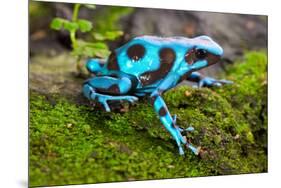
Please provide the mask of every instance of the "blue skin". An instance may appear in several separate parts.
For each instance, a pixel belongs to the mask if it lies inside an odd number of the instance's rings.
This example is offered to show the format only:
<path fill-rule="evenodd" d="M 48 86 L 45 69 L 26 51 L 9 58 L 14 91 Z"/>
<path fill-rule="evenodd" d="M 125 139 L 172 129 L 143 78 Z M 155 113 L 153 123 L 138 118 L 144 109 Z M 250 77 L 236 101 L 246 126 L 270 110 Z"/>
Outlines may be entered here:
<path fill-rule="evenodd" d="M 96 76 L 84 82 L 83 93 L 88 99 L 97 101 L 103 105 L 106 111 L 111 111 L 107 101 L 122 100 L 126 100 L 132 103 L 138 100 L 138 97 L 147 96 L 151 97 L 151 102 L 162 123 L 167 131 L 172 135 L 178 146 L 180 155 L 184 155 L 183 145 L 190 149 L 193 153 L 198 154 L 200 149 L 188 143 L 186 137 L 181 133 L 193 131 L 192 126 L 185 129 L 180 128 L 176 123 L 176 114 L 172 117 L 162 97 L 162 93 L 176 86 L 180 81 L 184 79 L 197 82 L 199 87 L 206 87 L 219 86 L 233 82 L 225 80 L 218 80 L 208 77 L 204 77 L 196 71 L 218 62 L 223 53 L 223 49 L 208 36 L 200 36 L 195 38 L 175 37 L 165 38 L 150 36 L 141 36 L 133 39 L 113 52 L 114 55 L 110 56 L 108 60 L 94 59 L 90 59 L 87 63 L 87 69 Z M 170 49 L 165 51 L 165 48 Z"/>

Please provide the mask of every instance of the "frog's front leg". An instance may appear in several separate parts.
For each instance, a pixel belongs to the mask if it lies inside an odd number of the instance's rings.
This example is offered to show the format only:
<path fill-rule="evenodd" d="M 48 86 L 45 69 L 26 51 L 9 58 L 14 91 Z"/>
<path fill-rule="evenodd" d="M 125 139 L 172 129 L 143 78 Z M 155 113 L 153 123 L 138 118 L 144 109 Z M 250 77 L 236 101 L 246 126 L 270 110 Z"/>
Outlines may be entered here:
<path fill-rule="evenodd" d="M 93 59 L 89 59 L 86 63 L 86 67 L 90 73 L 92 73 L 96 74 L 101 71 L 101 70 L 106 62 L 106 59 L 105 59 L 91 58 Z"/>
<path fill-rule="evenodd" d="M 102 104 L 107 112 L 109 112 L 110 108 L 107 102 L 109 101 L 116 100 L 126 100 L 133 103 L 134 102 L 138 100 L 138 98 L 134 96 L 126 95 L 132 88 L 132 81 L 127 77 L 123 77 L 119 78 L 107 76 L 101 76 L 99 77 L 95 77 L 90 79 L 85 82 L 83 88 L 83 92 L 86 97 L 91 100 L 95 100 Z"/>
<path fill-rule="evenodd" d="M 200 88 L 202 87 L 206 87 L 219 86 L 219 87 L 225 84 L 230 84 L 234 83 L 232 81 L 221 79 L 223 80 L 218 80 L 214 78 L 210 77 L 205 77 L 198 72 L 192 72 L 187 78 L 187 80 L 191 81 L 196 82 L 198 83 L 198 87 Z"/>
<path fill-rule="evenodd" d="M 161 122 L 164 126 L 165 128 L 171 135 L 175 140 L 178 146 L 180 155 L 184 155 L 184 149 L 183 151 L 182 144 L 184 144 L 187 148 L 191 149 L 191 151 L 197 155 L 199 153 L 199 149 L 188 143 L 186 137 L 182 135 L 182 132 L 186 131 L 186 132 L 190 131 L 194 131 L 192 127 L 189 127 L 185 130 L 176 125 L 176 114 L 172 119 L 172 117 L 162 97 L 161 96 L 162 92 L 170 88 L 171 88 L 174 83 L 179 78 L 172 76 L 170 77 L 169 77 L 161 83 L 161 84 L 151 95 L 151 102 L 154 107 L 155 110 L 159 117 Z"/>

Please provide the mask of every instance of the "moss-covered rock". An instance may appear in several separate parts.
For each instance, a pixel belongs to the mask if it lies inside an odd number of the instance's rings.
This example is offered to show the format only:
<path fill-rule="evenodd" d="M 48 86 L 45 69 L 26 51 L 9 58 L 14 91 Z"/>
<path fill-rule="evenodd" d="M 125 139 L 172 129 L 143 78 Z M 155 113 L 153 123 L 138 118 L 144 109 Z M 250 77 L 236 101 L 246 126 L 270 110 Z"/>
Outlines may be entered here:
<path fill-rule="evenodd" d="M 185 156 L 180 156 L 175 142 L 164 129 L 148 101 L 144 99 L 124 113 L 120 112 L 107 113 L 88 105 L 79 104 L 60 95 L 43 95 L 33 91 L 30 94 L 30 182 L 30 186 L 73 184 L 152 179 L 203 176 L 263 172 L 267 172 L 267 55 L 262 52 L 248 52 L 242 62 L 237 62 L 234 66 L 228 67 L 225 77 L 236 82 L 231 85 L 226 85 L 221 88 L 207 88 L 199 89 L 183 86 L 171 90 L 164 94 L 164 98 L 171 113 L 178 116 L 178 124 L 183 127 L 193 126 L 196 130 L 186 136 L 190 142 L 201 147 L 200 155 L 196 156 L 187 150 Z"/>

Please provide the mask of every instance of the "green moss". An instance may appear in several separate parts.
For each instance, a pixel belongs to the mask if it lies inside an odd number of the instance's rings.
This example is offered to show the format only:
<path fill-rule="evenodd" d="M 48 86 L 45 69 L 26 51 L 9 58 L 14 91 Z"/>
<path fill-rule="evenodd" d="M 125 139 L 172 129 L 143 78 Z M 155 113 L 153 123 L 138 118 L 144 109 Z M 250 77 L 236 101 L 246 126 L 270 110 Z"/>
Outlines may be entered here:
<path fill-rule="evenodd" d="M 265 172 L 267 171 L 267 87 L 266 78 L 267 56 L 262 52 L 248 52 L 243 60 L 228 68 L 225 77 L 234 81 L 234 85 L 228 85 L 221 88 L 209 88 L 198 89 L 182 86 L 169 91 L 163 95 L 171 113 L 178 115 L 178 124 L 183 127 L 193 126 L 196 130 L 187 136 L 193 144 L 201 147 L 201 154 L 197 157 L 187 150 L 184 157 L 179 156 L 175 143 L 160 123 L 153 109 L 146 100 L 140 102 L 125 113 L 106 113 L 92 107 L 76 104 L 72 101 L 58 95 L 44 96 L 32 91 L 30 95 L 30 172 L 30 185 L 33 186 L 90 183 L 152 179 L 186 177 Z"/>

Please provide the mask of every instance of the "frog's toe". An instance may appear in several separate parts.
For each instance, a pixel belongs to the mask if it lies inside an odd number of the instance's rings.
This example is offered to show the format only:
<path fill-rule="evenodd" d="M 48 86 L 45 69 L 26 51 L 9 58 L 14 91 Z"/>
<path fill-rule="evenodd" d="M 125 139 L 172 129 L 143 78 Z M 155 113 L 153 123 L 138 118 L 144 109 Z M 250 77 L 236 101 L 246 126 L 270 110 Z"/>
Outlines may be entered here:
<path fill-rule="evenodd" d="M 220 87 L 227 84 L 232 84 L 235 82 L 228 80 L 223 79 L 221 80 L 214 80 L 211 85 L 212 86 Z"/>
<path fill-rule="evenodd" d="M 200 151 L 200 147 L 196 147 L 191 144 L 187 139 L 187 137 L 182 135 L 182 133 L 188 134 L 187 133 L 187 132 L 191 132 L 194 131 L 194 128 L 191 126 L 185 129 L 182 128 L 178 126 L 174 127 L 180 132 L 177 138 L 179 139 L 177 140 L 180 140 L 182 144 L 186 146 L 186 148 L 191 150 L 195 155 L 198 155 Z M 178 143 L 179 151 L 180 155 L 184 155 L 183 150 L 180 143 L 179 145 Z"/>
<path fill-rule="evenodd" d="M 201 88 L 205 86 L 209 87 L 214 86 L 214 85 L 217 81 L 214 79 L 210 77 L 206 77 L 202 79 L 201 79 L 198 84 L 198 88 Z"/>
<path fill-rule="evenodd" d="M 189 127 L 185 129 L 185 131 L 190 132 L 194 131 L 195 130 L 194 127 L 190 126 Z"/>
<path fill-rule="evenodd" d="M 211 85 L 217 87 L 221 87 L 222 85 L 223 84 L 219 82 L 215 82 Z"/>
<path fill-rule="evenodd" d="M 177 125 L 177 115 L 176 114 L 172 117 L 173 121 L 173 125 L 176 130 L 180 132 L 184 132 L 186 130 L 181 127 Z"/>
<path fill-rule="evenodd" d="M 184 144 L 186 148 L 192 150 L 190 151 L 196 155 L 198 155 L 200 153 L 201 147 L 196 147 L 192 145 L 192 144 L 187 141 L 186 142 L 185 144 Z M 180 155 L 184 155 L 184 151 L 182 147 L 182 145 L 178 145 L 179 153 Z"/>
<path fill-rule="evenodd" d="M 99 101 L 100 105 L 101 103 L 104 108 L 106 112 L 110 112 L 111 110 L 107 102 L 107 98 L 102 96 L 98 96 L 98 103 Z"/>
<path fill-rule="evenodd" d="M 233 81 L 225 80 L 226 79 L 218 80 L 217 80 L 213 78 L 209 77 L 207 77 L 203 78 L 203 79 L 199 81 L 198 86 L 198 88 L 207 87 L 220 87 L 226 84 L 233 84 Z"/>
<path fill-rule="evenodd" d="M 180 145 L 179 149 L 179 153 L 180 155 L 184 155 L 184 151 L 182 147 Z"/>
<path fill-rule="evenodd" d="M 106 111 L 108 112 L 112 111 L 111 110 L 107 102 L 108 101 L 120 101 L 125 100 L 131 103 L 132 103 L 138 100 L 138 98 L 134 96 L 110 96 L 99 94 L 97 94 L 97 96 L 99 103 L 101 103 Z"/>
<path fill-rule="evenodd" d="M 192 126 L 189 127 L 185 129 L 181 127 L 177 126 L 174 127 L 180 131 L 178 132 L 182 132 L 180 133 L 185 132 L 191 132 L 195 130 Z"/>
<path fill-rule="evenodd" d="M 190 126 L 186 128 L 185 129 L 181 127 L 176 125 L 175 128 L 179 130 L 181 133 L 184 132 L 191 132 L 195 130 L 194 127 Z"/>
<path fill-rule="evenodd" d="M 133 96 L 131 96 L 126 99 L 126 100 L 130 102 L 130 103 L 134 103 L 134 102 L 138 101 L 138 98 Z"/>
<path fill-rule="evenodd" d="M 218 81 L 218 82 L 222 84 L 233 84 L 235 82 L 228 80 L 223 79 Z"/>
<path fill-rule="evenodd" d="M 198 155 L 200 153 L 201 147 L 196 147 L 191 144 L 190 144 L 188 141 L 185 145 L 187 149 L 189 149 L 196 155 Z"/>
<path fill-rule="evenodd" d="M 105 110 L 107 111 L 105 112 L 110 112 L 111 110 L 107 102 L 103 102 L 102 105 L 103 105 Z"/>

